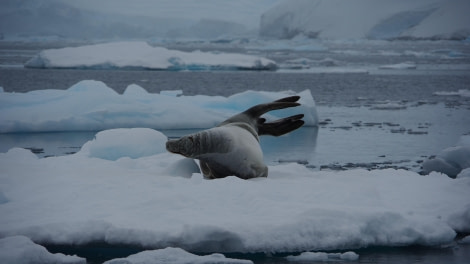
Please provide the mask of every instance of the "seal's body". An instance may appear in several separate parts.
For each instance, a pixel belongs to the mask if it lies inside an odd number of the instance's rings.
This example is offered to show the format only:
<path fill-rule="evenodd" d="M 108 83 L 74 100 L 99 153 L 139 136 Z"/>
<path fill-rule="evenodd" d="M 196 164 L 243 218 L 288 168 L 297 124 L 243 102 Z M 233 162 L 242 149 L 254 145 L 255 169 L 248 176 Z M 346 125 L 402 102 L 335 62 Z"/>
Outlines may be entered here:
<path fill-rule="evenodd" d="M 167 150 L 190 158 L 199 159 L 202 172 L 206 178 L 212 179 L 221 178 L 228 176 L 236 176 L 244 179 L 248 179 L 258 177 L 267 177 L 268 169 L 263 160 L 263 156 L 261 148 L 259 144 L 259 135 L 270 135 L 277 136 L 282 135 L 301 127 L 304 123 L 302 114 L 293 116 L 267 123 L 265 119 L 260 117 L 265 113 L 272 110 L 294 107 L 300 105 L 296 102 L 300 97 L 298 96 L 292 96 L 275 101 L 270 103 L 257 105 L 224 121 L 216 127 L 185 136 L 179 139 L 173 140 L 169 140 L 166 145 Z"/>

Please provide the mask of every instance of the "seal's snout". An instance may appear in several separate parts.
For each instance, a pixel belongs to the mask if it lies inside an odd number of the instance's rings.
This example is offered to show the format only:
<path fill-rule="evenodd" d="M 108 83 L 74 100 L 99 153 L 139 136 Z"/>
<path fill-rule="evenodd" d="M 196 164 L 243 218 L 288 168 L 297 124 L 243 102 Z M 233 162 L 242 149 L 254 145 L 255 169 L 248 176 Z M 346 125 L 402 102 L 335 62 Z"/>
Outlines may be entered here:
<path fill-rule="evenodd" d="M 179 140 L 168 140 L 166 143 L 166 147 L 167 151 L 171 152 L 172 153 L 180 154 L 179 146 L 178 141 Z"/>
<path fill-rule="evenodd" d="M 188 157 L 188 154 L 189 156 L 191 152 L 188 151 L 189 146 L 185 137 L 178 139 L 168 140 L 166 143 L 166 147 L 167 151 L 172 152 L 170 153 L 179 154 Z"/>

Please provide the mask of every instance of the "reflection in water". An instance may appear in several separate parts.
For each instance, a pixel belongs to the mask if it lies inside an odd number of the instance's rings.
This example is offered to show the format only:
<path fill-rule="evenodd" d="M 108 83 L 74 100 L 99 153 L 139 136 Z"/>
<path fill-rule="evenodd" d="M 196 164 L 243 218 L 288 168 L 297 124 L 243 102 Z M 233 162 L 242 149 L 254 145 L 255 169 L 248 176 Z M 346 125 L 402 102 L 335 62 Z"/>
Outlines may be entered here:
<path fill-rule="evenodd" d="M 43 133 L 22 133 L 0 134 L 0 153 L 6 152 L 10 149 L 16 147 L 27 148 L 31 150 L 40 157 L 57 156 L 72 154 L 78 151 L 88 141 L 94 139 L 97 132 L 65 132 Z M 261 145 L 264 155 L 265 162 L 269 165 L 276 164 L 280 161 L 298 161 L 311 163 L 314 153 L 318 132 L 318 128 L 314 127 L 304 127 L 285 135 L 279 137 L 267 136 L 260 137 Z M 201 129 L 189 129 L 187 130 L 161 130 L 168 138 L 176 138 L 199 131 Z"/>
<path fill-rule="evenodd" d="M 41 133 L 16 133 L 0 134 L 0 153 L 7 152 L 9 149 L 17 147 L 31 149 L 33 153 L 37 154 L 38 157 L 57 156 L 72 154 L 80 150 L 83 144 L 90 140 L 92 140 L 97 132 L 89 131 L 84 132 L 63 132 Z"/>
<path fill-rule="evenodd" d="M 318 134 L 318 127 L 303 127 L 288 134 L 279 137 L 265 136 L 260 137 L 261 146 L 263 150 L 265 162 L 269 165 L 276 164 L 280 162 L 298 162 L 304 164 L 313 162 Z"/>

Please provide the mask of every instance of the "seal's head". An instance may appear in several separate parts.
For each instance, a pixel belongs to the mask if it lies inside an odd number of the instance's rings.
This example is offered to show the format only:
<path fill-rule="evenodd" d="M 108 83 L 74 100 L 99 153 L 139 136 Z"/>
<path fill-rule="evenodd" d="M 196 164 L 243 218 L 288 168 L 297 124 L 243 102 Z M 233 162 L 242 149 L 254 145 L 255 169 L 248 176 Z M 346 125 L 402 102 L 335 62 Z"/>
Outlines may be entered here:
<path fill-rule="evenodd" d="M 192 157 L 197 151 L 196 152 L 197 144 L 195 144 L 194 136 L 190 135 L 189 136 L 185 136 L 178 139 L 170 140 L 169 139 L 166 143 L 166 147 L 167 151 L 172 152 L 170 153 L 180 154 L 186 157 Z"/>

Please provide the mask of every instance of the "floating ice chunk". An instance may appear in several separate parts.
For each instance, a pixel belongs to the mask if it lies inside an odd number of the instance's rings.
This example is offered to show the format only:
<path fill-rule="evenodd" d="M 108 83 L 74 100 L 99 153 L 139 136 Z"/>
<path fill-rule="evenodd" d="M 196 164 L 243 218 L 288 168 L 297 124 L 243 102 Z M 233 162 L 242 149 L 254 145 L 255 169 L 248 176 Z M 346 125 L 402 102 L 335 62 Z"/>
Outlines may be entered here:
<path fill-rule="evenodd" d="M 297 256 L 288 256 L 285 258 L 289 261 L 303 261 L 301 262 L 308 261 L 333 261 L 343 260 L 354 261 L 358 259 L 359 259 L 359 255 L 354 252 L 350 251 L 349 252 L 341 253 L 337 253 L 315 252 L 304 252 Z"/>
<path fill-rule="evenodd" d="M 142 87 L 130 84 L 122 96 L 101 82 L 88 80 L 79 82 L 66 90 L 39 90 L 26 93 L 0 93 L 0 133 L 17 132 L 72 131 L 98 131 L 114 128 L 145 127 L 160 129 L 174 129 L 207 128 L 214 126 L 231 116 L 243 111 L 254 105 L 272 101 L 291 95 L 297 94 L 302 97 L 300 101 L 302 105 L 296 108 L 270 112 L 268 118 L 278 119 L 293 114 L 304 114 L 305 126 L 315 126 L 317 122 L 317 114 L 314 100 L 309 90 L 297 93 L 291 91 L 277 92 L 268 92 L 248 91 L 227 97 L 215 96 L 177 96 L 181 91 L 164 92 L 160 94 L 147 93 Z"/>
<path fill-rule="evenodd" d="M 128 129 L 114 129 L 102 131 L 96 134 L 95 139 L 84 144 L 79 153 L 87 155 L 87 156 L 109 160 L 116 160 L 123 157 L 138 158 L 165 152 L 165 144 L 167 140 L 166 136 L 160 132 L 152 129 L 144 128 L 132 128 Z"/>
<path fill-rule="evenodd" d="M 0 239 L 0 261 L 3 263 L 28 264 L 47 264 L 51 263 L 62 264 L 86 264 L 86 259 L 75 256 L 70 256 L 59 253 L 54 254 L 50 253 L 47 249 L 40 245 L 37 245 L 28 238 L 24 236 L 13 236 Z"/>
<path fill-rule="evenodd" d="M 253 263 L 252 261 L 246 260 L 227 258 L 224 255 L 215 253 L 210 255 L 200 256 L 192 254 L 182 249 L 178 248 L 171 248 L 169 247 L 164 249 L 144 251 L 133 255 L 131 255 L 126 258 L 114 259 L 106 262 L 103 264 L 173 264 L 217 264 L 221 263 L 246 264 Z"/>
<path fill-rule="evenodd" d="M 370 108 L 370 109 L 375 110 L 402 110 L 407 108 L 407 106 L 401 103 L 395 102 L 387 102 L 383 103 L 377 104 Z"/>
<path fill-rule="evenodd" d="M 203 179 L 201 174 L 195 172 L 191 178 L 173 177 L 166 172 L 180 157 L 167 153 L 133 159 L 124 158 L 114 161 L 92 158 L 80 154 L 32 160 L 27 150 L 0 154 L 0 169 L 9 173 L 0 173 L 0 185 L 9 202 L 0 205 L 0 233 L 2 237 L 23 234 L 38 242 L 68 245 L 84 245 L 97 242 L 115 245 L 139 245 L 145 248 L 179 247 L 189 251 L 206 252 L 291 252 L 321 250 L 337 250 L 373 246 L 440 245 L 450 243 L 455 237 L 455 230 L 469 230 L 468 186 L 470 178 L 455 179 L 434 176 L 422 177 L 414 172 L 402 170 L 353 170 L 341 172 L 312 171 L 300 164 L 286 164 L 269 167 L 269 176 L 265 179 L 247 180 L 231 177 L 211 181 Z M 114 138 L 119 143 L 123 139 Z"/>
<path fill-rule="evenodd" d="M 446 174 L 450 177 L 455 177 L 465 169 L 470 167 L 470 146 L 458 146 L 454 147 L 451 147 L 444 150 L 433 159 L 426 160 L 423 164 L 423 171 L 426 173 L 433 171 L 441 172 Z M 466 176 L 468 172 L 462 172 L 464 173 L 458 177 L 462 177 Z"/>
<path fill-rule="evenodd" d="M 135 84 L 130 84 L 125 90 L 123 94 L 124 96 L 131 97 L 135 97 L 137 98 L 142 97 L 148 95 L 148 93 L 144 88 L 140 86 Z"/>
<path fill-rule="evenodd" d="M 442 91 L 434 92 L 433 95 L 444 96 L 457 96 L 466 97 L 470 97 L 470 90 L 466 89 L 461 89 L 456 92 L 450 92 Z"/>
<path fill-rule="evenodd" d="M 240 54 L 214 53 L 197 51 L 191 52 L 186 52 L 174 50 L 170 50 L 162 47 L 153 47 L 144 42 L 117 42 L 113 43 L 108 43 L 58 49 L 51 49 L 42 51 L 37 55 L 25 63 L 25 67 L 38 68 L 81 68 L 104 69 L 140 69 L 163 70 L 273 70 L 277 67 L 274 61 L 264 58 L 255 56 Z"/>
<path fill-rule="evenodd" d="M 399 70 L 412 69 L 416 69 L 417 67 L 416 63 L 412 62 L 405 62 L 401 63 L 388 65 L 385 65 L 379 66 L 379 69 L 388 69 Z"/>

